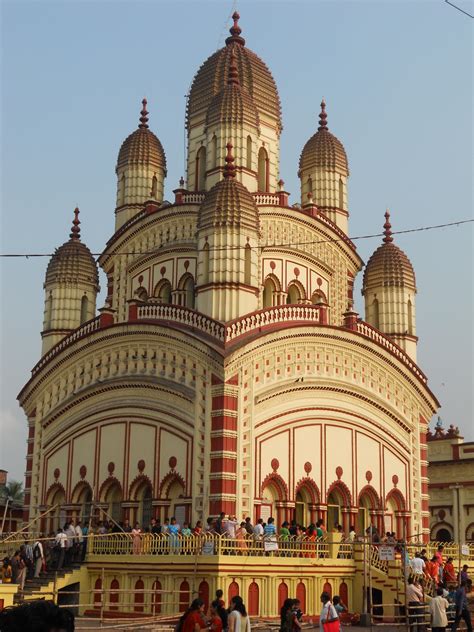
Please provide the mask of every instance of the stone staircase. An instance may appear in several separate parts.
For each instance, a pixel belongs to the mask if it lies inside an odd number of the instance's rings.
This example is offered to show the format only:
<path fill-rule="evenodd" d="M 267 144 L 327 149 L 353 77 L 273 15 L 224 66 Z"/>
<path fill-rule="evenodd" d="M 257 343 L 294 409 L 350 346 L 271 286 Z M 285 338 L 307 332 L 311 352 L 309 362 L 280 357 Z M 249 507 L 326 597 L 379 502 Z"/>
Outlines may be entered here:
<path fill-rule="evenodd" d="M 41 574 L 40 578 L 27 579 L 23 593 L 17 592 L 14 597 L 14 603 L 18 604 L 26 600 L 30 600 L 47 598 L 52 599 L 54 589 L 58 590 L 66 585 L 73 583 L 78 580 L 74 577 L 81 568 L 81 563 L 76 563 L 68 567 L 57 571 L 53 569 Z"/>

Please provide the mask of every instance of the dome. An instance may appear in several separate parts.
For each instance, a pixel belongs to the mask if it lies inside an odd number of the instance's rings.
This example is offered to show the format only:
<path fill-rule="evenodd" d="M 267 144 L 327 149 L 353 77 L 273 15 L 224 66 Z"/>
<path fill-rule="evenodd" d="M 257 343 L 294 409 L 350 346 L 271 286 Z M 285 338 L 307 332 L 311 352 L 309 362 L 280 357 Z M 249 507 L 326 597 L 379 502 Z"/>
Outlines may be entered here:
<path fill-rule="evenodd" d="M 232 50 L 230 55 L 228 79 L 227 84 L 212 100 L 207 111 L 206 121 L 206 125 L 218 124 L 222 122 L 233 123 L 240 123 L 247 122 L 257 129 L 259 125 L 259 119 L 257 110 L 254 102 L 251 96 L 246 89 L 240 86 L 234 51 Z"/>
<path fill-rule="evenodd" d="M 384 242 L 372 255 L 367 264 L 364 272 L 363 285 L 363 292 L 373 288 L 380 288 L 381 286 L 400 287 L 406 287 L 416 291 L 416 283 L 414 269 L 408 257 L 399 247 L 394 244 L 389 219 L 390 215 L 388 211 L 385 214 L 386 221 L 384 225 Z"/>
<path fill-rule="evenodd" d="M 140 122 L 137 130 L 130 134 L 123 143 L 120 149 L 117 162 L 117 169 L 130 165 L 149 165 L 156 168 L 161 168 L 166 172 L 166 157 L 161 143 L 154 133 L 149 130 L 148 121 L 148 111 L 146 110 L 147 100 L 144 98 L 142 102 L 143 108 L 141 112 Z"/>
<path fill-rule="evenodd" d="M 94 286 L 97 291 L 99 291 L 99 279 L 97 266 L 95 260 L 88 247 L 80 241 L 79 214 L 79 210 L 77 207 L 74 212 L 75 216 L 70 235 L 70 240 L 66 242 L 60 247 L 56 249 L 49 262 L 46 273 L 45 284 L 67 282 L 82 282 L 89 283 Z"/>
<path fill-rule="evenodd" d="M 245 227 L 254 230 L 259 230 L 259 217 L 258 210 L 253 197 L 244 185 L 237 181 L 233 156 L 232 155 L 232 143 L 227 143 L 227 149 L 226 164 L 224 170 L 224 178 L 214 185 L 206 195 L 199 210 L 198 229 L 214 227 L 229 226 Z"/>
<path fill-rule="evenodd" d="M 327 115 L 325 109 L 326 104 L 323 99 L 321 103 L 320 124 L 317 132 L 308 140 L 303 149 L 300 157 L 299 166 L 300 172 L 304 170 L 310 170 L 314 168 L 321 168 L 330 171 L 334 171 L 348 177 L 349 173 L 348 160 L 344 147 L 337 137 L 332 134 L 327 128 Z"/>
<path fill-rule="evenodd" d="M 187 116 L 188 126 L 191 118 L 200 114 L 204 117 L 216 94 L 220 93 L 226 87 L 231 55 L 235 55 L 239 83 L 252 99 L 258 112 L 267 115 L 276 120 L 280 132 L 282 128 L 280 100 L 275 82 L 266 64 L 253 52 L 245 46 L 245 40 L 240 36 L 241 30 L 238 24 L 239 15 L 236 11 L 233 15 L 234 25 L 230 30 L 231 36 L 226 39 L 226 46 L 211 55 L 202 65 L 195 76 L 190 90 L 187 108 Z"/>

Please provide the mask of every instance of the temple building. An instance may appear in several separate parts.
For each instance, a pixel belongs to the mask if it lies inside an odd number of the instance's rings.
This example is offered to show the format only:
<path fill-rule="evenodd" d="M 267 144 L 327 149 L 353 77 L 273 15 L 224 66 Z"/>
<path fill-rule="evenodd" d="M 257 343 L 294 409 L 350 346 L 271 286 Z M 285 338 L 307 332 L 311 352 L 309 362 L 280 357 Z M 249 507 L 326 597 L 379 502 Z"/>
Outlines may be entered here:
<path fill-rule="evenodd" d="M 245 44 L 237 12 L 224 47 L 211 55 L 196 72 L 187 103 L 187 172 L 174 191 L 174 202 L 163 201 L 167 166 L 164 147 L 150 127 L 164 124 L 143 99 L 138 127 L 121 143 L 116 166 L 115 229 L 97 262 L 82 240 L 77 209 L 69 239 L 53 254 L 46 271 L 41 355 L 19 397 L 29 426 L 25 501 L 28 521 L 43 514 L 42 529 L 49 532 L 68 518 L 107 516 L 147 525 L 152 516 L 194 522 L 225 512 L 254 520 L 274 516 L 277 522 L 294 519 L 306 525 L 322 517 L 330 530 L 336 522 L 363 532 L 370 524 L 403 537 L 430 533 L 426 440 L 428 424 L 439 405 L 417 363 L 416 280 L 409 258 L 395 243 L 389 213 L 385 212 L 382 240 L 365 267 L 350 236 L 349 161 L 342 142 L 335 136 L 329 108 L 323 100 L 317 125 L 308 120 L 308 140 L 301 152 L 298 169 L 301 186 L 296 203 L 290 203 L 280 170 L 280 141 L 283 125 L 277 85 L 267 65 Z M 353 281 L 363 269 L 364 318 L 353 307 Z M 98 266 L 106 277 L 106 303 L 97 310 L 99 286 Z"/>

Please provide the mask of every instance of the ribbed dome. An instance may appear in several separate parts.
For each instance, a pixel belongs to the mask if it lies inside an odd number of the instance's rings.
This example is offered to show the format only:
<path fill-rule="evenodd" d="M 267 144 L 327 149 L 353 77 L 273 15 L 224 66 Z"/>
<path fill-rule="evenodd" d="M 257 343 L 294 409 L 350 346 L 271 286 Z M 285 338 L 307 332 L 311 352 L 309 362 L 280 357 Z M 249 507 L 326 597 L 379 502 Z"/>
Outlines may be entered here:
<path fill-rule="evenodd" d="M 156 168 L 163 168 L 166 174 L 166 157 L 161 143 L 154 133 L 149 130 L 148 121 L 148 113 L 146 109 L 147 102 L 144 98 L 142 102 L 143 108 L 141 112 L 140 123 L 137 130 L 130 134 L 123 143 L 120 149 L 117 162 L 117 169 L 129 165 L 149 165 Z"/>
<path fill-rule="evenodd" d="M 227 147 L 226 165 L 224 172 L 224 178 L 214 185 L 206 195 L 200 207 L 198 221 L 198 229 L 226 226 L 240 226 L 259 231 L 259 217 L 258 210 L 253 197 L 244 185 L 235 179 L 235 167 L 233 163 L 234 158 L 231 153 L 232 145 L 228 142 Z"/>
<path fill-rule="evenodd" d="M 303 149 L 300 157 L 299 166 L 300 172 L 304 170 L 310 170 L 314 168 L 320 168 L 339 173 L 346 176 L 349 175 L 348 159 L 344 147 L 337 137 L 332 134 L 327 128 L 327 115 L 325 111 L 325 103 L 323 99 L 321 103 L 320 124 L 317 132 L 308 140 Z"/>
<path fill-rule="evenodd" d="M 363 285 L 363 293 L 367 290 L 384 286 L 399 287 L 406 287 L 416 291 L 416 281 L 413 267 L 408 257 L 399 247 L 394 244 L 389 219 L 390 215 L 388 210 L 385 215 L 386 221 L 384 225 L 384 242 L 372 255 L 367 264 L 364 272 Z"/>
<path fill-rule="evenodd" d="M 226 46 L 209 57 L 200 68 L 194 78 L 189 95 L 187 110 L 187 116 L 188 126 L 190 118 L 200 114 L 204 117 L 215 95 L 221 92 L 226 87 L 231 55 L 233 51 L 238 74 L 239 82 L 243 89 L 247 91 L 253 100 L 257 111 L 261 114 L 266 114 L 275 119 L 279 130 L 282 129 L 280 100 L 275 82 L 266 64 L 253 52 L 245 47 L 245 40 L 240 36 L 241 30 L 238 24 L 239 14 L 233 13 L 234 25 L 230 30 L 231 36 L 226 39 Z"/>
<path fill-rule="evenodd" d="M 228 79 L 227 84 L 212 100 L 207 111 L 206 121 L 206 125 L 218 124 L 223 122 L 228 123 L 241 123 L 246 122 L 256 128 L 259 126 L 259 119 L 257 109 L 251 96 L 246 89 L 240 86 L 234 52 L 232 49 L 230 58 Z"/>
<path fill-rule="evenodd" d="M 96 290 L 99 291 L 99 279 L 97 266 L 95 260 L 87 246 L 80 241 L 79 218 L 78 220 L 79 209 L 75 208 L 75 215 L 69 241 L 65 242 L 61 247 L 57 248 L 50 260 L 47 269 L 45 279 L 45 284 L 61 282 L 85 282 L 95 286 Z"/>

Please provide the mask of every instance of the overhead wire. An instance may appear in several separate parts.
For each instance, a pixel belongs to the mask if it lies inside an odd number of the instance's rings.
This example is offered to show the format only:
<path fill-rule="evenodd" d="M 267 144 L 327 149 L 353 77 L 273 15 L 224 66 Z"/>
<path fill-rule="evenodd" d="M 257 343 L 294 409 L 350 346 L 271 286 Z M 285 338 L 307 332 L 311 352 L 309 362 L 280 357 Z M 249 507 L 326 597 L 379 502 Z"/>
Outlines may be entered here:
<path fill-rule="evenodd" d="M 249 247 L 254 250 L 293 248 L 300 246 L 325 244 L 323 243 L 351 242 L 375 238 L 384 236 L 384 231 L 379 233 L 365 234 L 352 237 L 341 237 L 316 240 L 282 243 L 268 243 L 264 245 L 251 246 L 247 244 L 243 246 L 238 245 L 234 246 L 210 247 L 204 250 L 211 252 L 222 251 L 244 250 Z M 470 223 L 474 222 L 474 218 L 470 219 L 459 220 L 447 223 L 419 227 L 395 231 L 391 231 L 391 235 L 401 235 L 446 228 Z M 132 251 L 118 252 L 117 253 L 104 251 L 91 253 L 93 257 L 112 256 L 141 256 L 158 254 L 160 248 L 168 244 L 162 244 L 159 248 L 148 251 L 140 251 L 136 250 Z M 59 253 L 0 253 L 0 258 L 27 258 L 50 257 Z M 177 241 L 173 243 L 177 247 L 187 245 L 183 242 Z M 196 252 L 203 252 L 204 249 L 192 249 Z"/>

